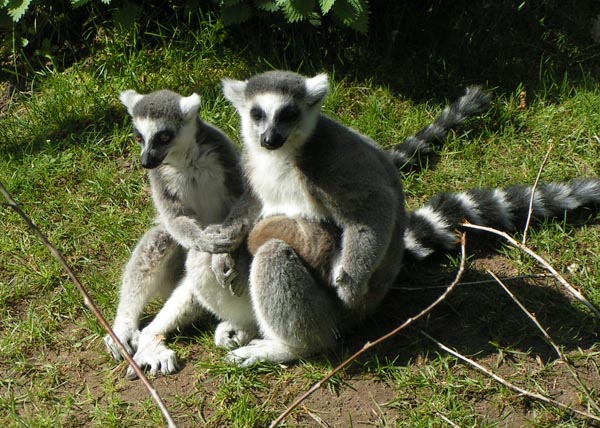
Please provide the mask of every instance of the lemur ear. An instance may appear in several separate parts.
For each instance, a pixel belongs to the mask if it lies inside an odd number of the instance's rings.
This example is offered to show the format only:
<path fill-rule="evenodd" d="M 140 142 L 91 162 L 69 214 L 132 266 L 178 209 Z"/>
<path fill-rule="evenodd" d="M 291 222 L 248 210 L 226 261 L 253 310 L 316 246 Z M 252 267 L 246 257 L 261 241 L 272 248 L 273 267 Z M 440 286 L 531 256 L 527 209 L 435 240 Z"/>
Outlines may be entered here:
<path fill-rule="evenodd" d="M 306 80 L 307 104 L 310 106 L 316 105 L 318 103 L 322 103 L 327 95 L 329 91 L 329 83 L 327 74 L 323 73 Z"/>
<path fill-rule="evenodd" d="M 138 93 L 134 90 L 130 90 L 120 92 L 119 98 L 122 103 L 127 109 L 130 116 L 133 116 L 133 109 L 136 104 L 145 96 Z"/>
<path fill-rule="evenodd" d="M 229 79 L 223 79 L 222 81 L 223 91 L 225 98 L 232 103 L 232 104 L 238 111 L 244 107 L 246 101 L 245 92 L 247 81 L 241 81 Z"/>
<path fill-rule="evenodd" d="M 193 94 L 187 97 L 182 97 L 179 102 L 181 110 L 184 116 L 187 120 L 191 119 L 197 116 L 201 101 L 201 97 L 197 93 L 193 93 Z"/>

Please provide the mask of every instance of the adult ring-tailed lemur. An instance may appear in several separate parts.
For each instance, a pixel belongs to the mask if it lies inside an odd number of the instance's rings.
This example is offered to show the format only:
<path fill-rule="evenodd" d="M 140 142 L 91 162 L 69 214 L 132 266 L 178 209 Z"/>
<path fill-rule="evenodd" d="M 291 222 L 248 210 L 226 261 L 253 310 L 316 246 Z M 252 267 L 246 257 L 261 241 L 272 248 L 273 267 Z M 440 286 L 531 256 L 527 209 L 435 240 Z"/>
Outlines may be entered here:
<path fill-rule="evenodd" d="M 221 229 L 207 226 L 224 220 L 229 209 L 242 192 L 242 177 L 237 150 L 221 131 L 199 119 L 200 97 L 194 94 L 186 98 L 169 91 L 158 91 L 145 96 L 130 90 L 121 93 L 120 98 L 132 117 L 135 139 L 140 145 L 142 166 L 148 170 L 154 204 L 157 211 L 156 225 L 145 234 L 136 246 L 124 271 L 119 303 L 113 327 L 117 335 L 138 364 L 149 367 L 152 373 L 170 373 L 178 369 L 176 355 L 165 344 L 166 335 L 208 312 L 222 321 L 217 327 L 214 338 L 217 345 L 232 348 L 241 347 L 259 334 L 246 283 L 248 258 L 244 245 L 232 253 L 208 254 L 223 251 L 237 245 L 235 239 L 243 239 L 243 234 L 230 225 L 227 236 Z M 489 96 L 477 88 L 469 88 L 464 96 L 443 111 L 436 121 L 389 152 L 388 156 L 402 168 L 417 166 L 417 159 L 431 155 L 432 147 L 443 142 L 448 130 L 469 116 L 487 109 Z M 147 304 L 157 296 L 167 300 L 152 322 L 140 331 L 140 318 Z M 337 227 L 329 225 L 319 233 L 320 238 L 337 246 Z M 256 211 L 251 198 L 241 198 L 231 213 Z M 304 222 L 303 232 L 320 230 L 322 225 L 297 218 L 294 222 Z M 116 345 L 108 335 L 104 340 L 116 360 L 122 358 Z M 257 228 L 251 242 L 256 244 L 269 230 Z M 323 275 L 328 277 L 328 267 L 323 267 Z M 127 377 L 134 377 L 133 370 L 128 370 Z"/>
<path fill-rule="evenodd" d="M 286 362 L 333 347 L 339 334 L 360 320 L 381 302 L 400 272 L 405 251 L 411 252 L 418 258 L 426 257 L 436 248 L 450 248 L 456 244 L 455 230 L 465 218 L 475 224 L 500 226 L 509 230 L 523 222 L 528 212 L 532 189 L 524 186 L 504 189 L 478 189 L 455 194 L 441 194 L 413 213 L 405 212 L 403 189 L 392 157 L 369 138 L 321 114 L 321 107 L 329 91 L 328 77 L 323 74 L 308 78 L 289 72 L 274 71 L 255 76 L 246 81 L 223 80 L 224 96 L 234 105 L 240 115 L 243 144 L 243 170 L 249 186 L 221 227 L 224 241 L 231 239 L 230 251 L 236 249 L 243 241 L 235 232 L 244 235 L 252 230 L 250 241 L 254 256 L 250 266 L 249 293 L 261 337 L 230 352 L 227 358 L 245 367 L 259 361 Z M 600 204 L 600 180 L 594 178 L 541 186 L 534 196 L 534 215 L 538 218 L 557 216 L 583 205 Z M 313 249 L 302 248 L 317 242 L 311 235 L 331 234 L 332 239 L 323 239 L 323 253 L 317 252 L 317 266 L 310 264 Z"/>

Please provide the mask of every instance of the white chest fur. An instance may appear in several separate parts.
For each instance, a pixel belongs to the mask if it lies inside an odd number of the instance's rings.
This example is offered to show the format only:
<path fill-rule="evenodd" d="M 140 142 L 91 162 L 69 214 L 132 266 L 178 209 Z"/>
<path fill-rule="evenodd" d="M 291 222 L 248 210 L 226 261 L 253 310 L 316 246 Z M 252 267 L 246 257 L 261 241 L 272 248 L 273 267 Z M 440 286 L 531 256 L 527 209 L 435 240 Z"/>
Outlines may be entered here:
<path fill-rule="evenodd" d="M 194 213 L 194 217 L 200 222 L 202 226 L 222 221 L 231 203 L 231 198 L 225 184 L 225 172 L 215 157 L 209 154 L 201 157 L 197 161 L 182 168 L 178 168 L 168 165 L 161 166 L 161 174 L 166 188 L 169 193 L 176 196 L 178 200 L 182 202 L 186 208 Z"/>
<path fill-rule="evenodd" d="M 250 153 L 250 163 L 253 167 L 249 169 L 249 179 L 252 186 L 262 203 L 262 216 L 281 215 L 292 217 L 302 217 L 317 220 L 322 220 L 328 217 L 326 208 L 311 196 L 308 190 L 306 182 L 302 179 L 302 174 L 294 165 L 287 154 L 276 151 L 269 152 L 263 149 Z"/>

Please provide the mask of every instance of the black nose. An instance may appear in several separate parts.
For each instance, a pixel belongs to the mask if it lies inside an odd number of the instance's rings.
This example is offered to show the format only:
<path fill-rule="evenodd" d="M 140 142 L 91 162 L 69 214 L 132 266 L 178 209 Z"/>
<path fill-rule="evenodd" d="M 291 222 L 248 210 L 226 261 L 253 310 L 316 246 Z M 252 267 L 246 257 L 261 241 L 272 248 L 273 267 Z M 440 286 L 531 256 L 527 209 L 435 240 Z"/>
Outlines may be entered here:
<path fill-rule="evenodd" d="M 266 132 L 261 137 L 261 146 L 269 150 L 274 150 L 280 148 L 285 142 L 285 138 L 280 134 L 276 132 Z"/>
<path fill-rule="evenodd" d="M 152 154 L 146 152 L 142 155 L 141 159 L 141 163 L 143 168 L 148 169 L 153 169 L 157 167 L 161 164 L 163 159 L 152 155 Z"/>

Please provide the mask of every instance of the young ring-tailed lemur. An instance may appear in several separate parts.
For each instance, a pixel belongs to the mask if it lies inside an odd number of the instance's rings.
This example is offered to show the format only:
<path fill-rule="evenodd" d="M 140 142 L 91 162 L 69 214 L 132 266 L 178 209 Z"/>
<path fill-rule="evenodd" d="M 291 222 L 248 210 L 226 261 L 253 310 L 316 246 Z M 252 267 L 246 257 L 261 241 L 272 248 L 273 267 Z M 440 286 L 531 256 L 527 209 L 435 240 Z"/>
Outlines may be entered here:
<path fill-rule="evenodd" d="M 329 89 L 327 76 L 322 74 L 308 79 L 295 73 L 275 71 L 258 75 L 246 81 L 223 80 L 225 97 L 237 108 L 241 121 L 244 147 L 243 168 L 250 187 L 222 226 L 224 236 L 235 236 L 234 231 L 268 231 L 250 247 L 255 254 L 250 267 L 249 290 L 254 311 L 262 337 L 230 352 L 228 358 L 245 367 L 259 361 L 285 362 L 315 353 L 333 346 L 340 331 L 344 331 L 380 303 L 400 272 L 405 249 L 425 258 L 436 246 L 445 248 L 455 245 L 454 230 L 465 217 L 474 223 L 513 226 L 527 213 L 530 188 L 518 187 L 501 190 L 477 190 L 456 194 L 442 194 L 414 213 L 405 213 L 403 190 L 391 156 L 382 150 L 369 138 L 321 114 L 321 108 Z M 552 184 L 541 187 L 535 198 L 534 212 L 541 216 L 558 215 L 584 205 L 600 203 L 600 180 L 590 179 L 563 184 Z M 313 242 L 305 237 L 317 229 L 306 229 L 306 225 L 327 225 L 324 232 L 339 229 L 339 238 L 335 244 L 326 243 L 325 253 L 332 250 L 324 270 L 331 272 L 323 279 L 321 266 L 308 266 L 300 250 L 286 241 Z M 243 209 L 253 200 L 258 202 L 260 210 Z M 241 241 L 237 236 L 229 249 L 234 250 Z M 269 217 L 280 216 L 269 226 Z"/>
<path fill-rule="evenodd" d="M 227 266 L 229 254 L 208 254 L 219 251 L 218 241 L 206 226 L 221 222 L 242 192 L 242 184 L 238 150 L 220 130 L 200 120 L 198 113 L 201 98 L 196 94 L 186 97 L 164 90 L 142 95 L 132 90 L 121 92 L 120 99 L 133 119 L 134 136 L 141 148 L 141 163 L 148 171 L 154 204 L 157 211 L 156 225 L 143 236 L 135 248 L 124 271 L 118 307 L 113 327 L 114 331 L 138 364 L 150 367 L 151 372 L 171 373 L 178 368 L 175 353 L 164 345 L 165 336 L 176 328 L 188 324 L 205 312 L 212 313 L 223 321 L 216 329 L 215 340 L 218 345 L 232 348 L 244 344 L 257 334 L 253 314 L 245 309 L 250 306 L 245 281 L 231 282 L 235 289 L 225 289 L 218 284 L 211 268 L 211 261 Z M 139 332 L 139 321 L 145 307 L 155 296 L 167 299 L 164 306 L 150 324 Z M 111 337 L 106 335 L 105 342 L 115 359 L 122 358 Z M 242 279 L 246 259 L 242 251 L 237 254 L 236 269 L 240 270 Z M 135 376 L 130 368 L 128 377 Z"/>
<path fill-rule="evenodd" d="M 230 348 L 242 345 L 255 336 L 256 330 L 251 305 L 245 288 L 247 259 L 243 250 L 236 255 L 235 268 L 241 270 L 234 285 L 238 296 L 216 286 L 212 272 L 208 270 L 209 258 L 202 250 L 218 251 L 219 247 L 231 242 L 228 235 L 221 244 L 216 230 L 202 227 L 209 223 L 221 221 L 231 202 L 241 191 L 241 176 L 236 149 L 218 129 L 198 120 L 199 99 L 197 95 L 183 97 L 168 91 L 160 91 L 147 95 L 140 95 L 133 91 L 124 91 L 120 97 L 133 120 L 135 138 L 141 146 L 142 165 L 148 169 L 154 202 L 158 212 L 158 225 L 146 233 L 136 247 L 124 272 L 119 304 L 113 328 L 138 363 L 150 367 L 151 372 L 171 373 L 177 369 L 177 359 L 161 340 L 170 332 L 190 322 L 207 310 L 222 320 L 215 333 L 216 344 Z M 394 149 L 400 167 L 418 166 L 412 161 L 430 154 L 433 146 L 442 142 L 448 131 L 469 115 L 488 109 L 488 96 L 477 88 L 469 88 L 464 96 L 446 109 L 436 121 Z M 139 334 L 139 320 L 146 305 L 156 296 L 169 298 L 154 320 Z M 224 277 L 224 272 L 230 272 L 233 263 L 227 255 L 213 255 L 211 264 L 223 285 L 232 285 L 233 276 Z M 108 335 L 104 340 L 116 360 L 121 358 L 118 349 Z M 314 230 L 314 225 L 306 224 L 306 230 Z M 322 241 L 331 238 L 321 233 Z M 128 377 L 133 377 L 133 370 L 128 370 Z"/>

